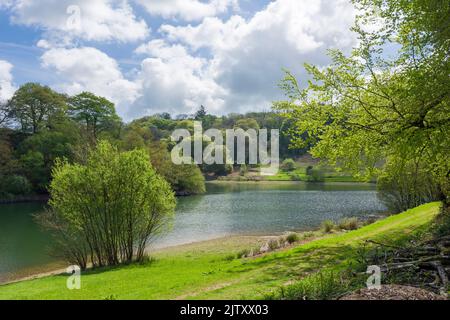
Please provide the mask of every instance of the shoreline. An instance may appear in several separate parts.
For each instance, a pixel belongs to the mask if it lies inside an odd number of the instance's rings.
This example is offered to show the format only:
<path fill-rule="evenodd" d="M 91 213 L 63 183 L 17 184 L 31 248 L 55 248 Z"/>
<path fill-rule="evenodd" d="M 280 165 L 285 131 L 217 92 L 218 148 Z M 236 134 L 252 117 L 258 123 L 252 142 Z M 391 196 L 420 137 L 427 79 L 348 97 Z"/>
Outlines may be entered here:
<path fill-rule="evenodd" d="M 226 180 L 210 180 L 205 182 L 207 184 L 276 184 L 304 184 L 321 185 L 326 184 L 359 185 L 376 185 L 376 182 L 368 181 L 369 182 L 359 181 L 329 181 L 311 182 L 305 181 L 283 180 L 248 180 L 244 181 Z"/>

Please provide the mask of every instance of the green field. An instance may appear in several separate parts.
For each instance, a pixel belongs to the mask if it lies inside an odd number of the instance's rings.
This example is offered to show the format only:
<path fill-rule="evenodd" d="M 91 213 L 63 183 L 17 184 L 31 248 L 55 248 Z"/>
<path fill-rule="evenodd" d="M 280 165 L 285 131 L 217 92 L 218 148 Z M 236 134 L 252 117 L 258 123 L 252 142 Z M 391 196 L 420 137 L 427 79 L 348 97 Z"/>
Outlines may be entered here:
<path fill-rule="evenodd" d="M 258 299 L 286 284 L 321 270 L 342 270 L 355 261 L 357 254 L 355 249 L 365 240 L 369 239 L 388 242 L 405 240 L 427 227 L 439 211 L 440 203 L 430 203 L 394 216 L 389 217 L 354 231 L 328 235 L 318 239 L 256 258 L 233 259 L 232 255 L 244 248 L 250 248 L 263 240 L 259 237 L 239 237 L 224 239 L 177 247 L 153 253 L 154 260 L 144 264 L 137 264 L 107 269 L 97 269 L 82 274 L 82 289 L 69 291 L 66 286 L 67 275 L 52 276 L 44 278 L 0 286 L 0 299 L 245 299 Z"/>

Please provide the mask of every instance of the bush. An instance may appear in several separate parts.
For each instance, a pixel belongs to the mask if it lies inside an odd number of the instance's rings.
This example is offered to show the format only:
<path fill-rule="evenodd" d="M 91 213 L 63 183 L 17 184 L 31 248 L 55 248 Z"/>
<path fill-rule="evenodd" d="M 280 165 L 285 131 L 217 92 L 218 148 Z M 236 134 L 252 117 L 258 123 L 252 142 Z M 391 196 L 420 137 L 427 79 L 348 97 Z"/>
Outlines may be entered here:
<path fill-rule="evenodd" d="M 236 254 L 236 256 L 239 260 L 239 258 L 244 258 L 250 256 L 250 254 L 251 250 L 249 249 L 244 249 L 240 251 Z"/>
<path fill-rule="evenodd" d="M 287 171 L 291 171 L 295 170 L 296 166 L 295 161 L 293 159 L 287 158 L 289 159 L 285 159 L 282 163 L 281 166 L 280 166 L 282 170 Z"/>
<path fill-rule="evenodd" d="M 326 233 L 330 233 L 335 227 L 335 225 L 333 221 L 329 220 L 326 220 L 321 223 L 321 227 L 322 231 Z"/>
<path fill-rule="evenodd" d="M 319 273 L 306 277 L 298 282 L 281 288 L 278 298 L 284 300 L 324 300 L 333 299 L 348 291 L 351 285 L 351 282 L 339 274 L 334 272 L 319 272 Z"/>
<path fill-rule="evenodd" d="M 280 245 L 278 240 L 276 239 L 270 239 L 267 244 L 269 250 L 272 251 L 278 249 Z"/>
<path fill-rule="evenodd" d="M 145 249 L 151 239 L 164 231 L 173 215 L 175 204 L 175 198 L 169 184 L 155 172 L 150 163 L 148 153 L 143 150 L 137 150 L 121 153 L 107 142 L 100 142 L 95 150 L 91 151 L 85 165 L 73 164 L 58 160 L 53 170 L 53 180 L 49 189 L 51 197 L 49 203 L 51 209 L 38 216 L 38 221 L 54 235 L 58 254 L 70 262 L 79 265 L 83 270 L 90 261 L 94 267 L 128 263 L 134 260 L 141 261 L 145 258 Z"/>
<path fill-rule="evenodd" d="M 286 241 L 290 244 L 294 243 L 300 240 L 299 235 L 296 233 L 289 233 L 286 237 Z"/>
<path fill-rule="evenodd" d="M 358 219 L 359 218 L 353 217 L 351 218 L 345 218 L 339 221 L 337 225 L 338 228 L 342 230 L 355 230 L 359 228 L 360 223 Z"/>
<path fill-rule="evenodd" d="M 308 182 L 322 182 L 324 181 L 324 177 L 323 173 L 320 169 L 316 169 L 312 166 L 308 166 L 306 170 L 306 174 L 307 176 L 306 178 Z"/>
<path fill-rule="evenodd" d="M 16 175 L 9 175 L 1 178 L 0 187 L 0 194 L 11 195 L 15 196 L 22 195 L 29 195 L 32 191 L 32 186 L 28 179 L 22 176 Z"/>

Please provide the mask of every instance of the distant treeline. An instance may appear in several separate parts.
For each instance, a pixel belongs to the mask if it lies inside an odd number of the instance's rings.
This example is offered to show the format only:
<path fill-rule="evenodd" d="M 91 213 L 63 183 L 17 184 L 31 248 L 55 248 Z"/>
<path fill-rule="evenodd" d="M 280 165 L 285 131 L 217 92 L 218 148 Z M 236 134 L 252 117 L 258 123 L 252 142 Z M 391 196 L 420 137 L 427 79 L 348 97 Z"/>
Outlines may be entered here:
<path fill-rule="evenodd" d="M 73 163 L 84 163 L 88 152 L 100 140 L 106 140 L 124 151 L 142 147 L 149 152 L 152 164 L 155 168 L 171 185 L 178 194 L 186 194 L 201 193 L 205 191 L 204 176 L 214 177 L 230 173 L 234 166 L 220 165 L 185 165 L 175 166 L 170 159 L 170 151 L 174 144 L 169 137 L 173 130 L 181 128 L 192 130 L 194 121 L 202 121 L 204 130 L 211 128 L 224 129 L 236 128 L 249 129 L 280 129 L 280 155 L 282 159 L 295 157 L 303 154 L 308 150 L 294 150 L 289 148 L 289 132 L 292 127 L 289 121 L 275 112 L 255 112 L 244 114 L 231 114 L 224 116 L 209 115 L 202 105 L 194 115 L 182 115 L 172 116 L 167 113 L 156 114 L 125 123 L 117 114 L 113 103 L 102 97 L 86 92 L 73 96 L 64 95 L 37 83 L 27 83 L 20 87 L 9 101 L 3 102 L 0 106 L 0 199 L 11 199 L 47 193 L 53 166 L 57 158 L 64 158 Z"/>

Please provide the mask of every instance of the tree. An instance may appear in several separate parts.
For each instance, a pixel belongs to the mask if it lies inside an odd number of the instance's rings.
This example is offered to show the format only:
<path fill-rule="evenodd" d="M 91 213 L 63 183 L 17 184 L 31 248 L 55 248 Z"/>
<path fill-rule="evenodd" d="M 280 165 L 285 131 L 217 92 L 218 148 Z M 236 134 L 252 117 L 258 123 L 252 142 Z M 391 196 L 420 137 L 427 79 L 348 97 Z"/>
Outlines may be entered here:
<path fill-rule="evenodd" d="M 193 164 L 176 165 L 172 162 L 170 153 L 169 153 L 166 142 L 153 141 L 149 146 L 151 162 L 156 171 L 166 179 L 170 184 L 175 192 L 180 195 L 199 194 L 206 192 L 205 185 L 205 180 L 201 171 L 197 165 Z"/>
<path fill-rule="evenodd" d="M 44 130 L 33 135 L 28 136 L 20 143 L 16 149 L 16 154 L 20 157 L 21 169 L 21 174 L 25 175 L 34 186 L 35 191 L 42 193 L 46 193 L 51 179 L 51 174 L 52 168 L 57 158 L 64 158 L 71 162 L 74 158 L 74 147 L 84 142 L 80 138 L 80 134 L 77 126 L 73 121 L 66 119 L 65 121 L 56 123 L 51 130 Z"/>
<path fill-rule="evenodd" d="M 444 191 L 449 196 L 448 182 L 450 174 L 448 156 L 450 149 L 450 123 L 449 78 L 450 64 L 448 55 L 449 39 L 449 21 L 450 5 L 448 1 L 430 0 L 395 1 L 379 0 L 354 0 L 361 13 L 357 18 L 354 30 L 359 37 L 359 46 L 348 56 L 337 50 L 331 50 L 332 64 L 324 69 L 310 65 L 305 66 L 312 78 L 307 88 L 303 90 L 293 75 L 288 72 L 281 85 L 289 100 L 275 103 L 275 108 L 284 112 L 286 117 L 294 122 L 296 130 L 293 143 L 298 147 L 312 146 L 311 153 L 315 156 L 327 160 L 336 166 L 350 169 L 357 175 L 369 176 L 381 172 L 386 158 L 420 160 L 427 165 L 424 171 L 434 175 Z M 397 56 L 384 54 L 384 48 L 394 46 L 400 47 Z"/>
<path fill-rule="evenodd" d="M 60 160 L 53 169 L 53 180 L 50 187 L 51 198 L 49 202 L 51 210 L 39 216 L 38 220 L 54 234 L 60 253 L 70 262 L 85 268 L 89 261 L 95 266 L 115 265 L 124 262 L 139 261 L 143 259 L 149 241 L 164 231 L 171 219 L 175 208 L 175 199 L 169 184 L 152 169 L 147 152 L 143 150 L 135 150 L 121 153 L 107 142 L 101 141 L 89 155 L 86 165 L 72 164 Z"/>
<path fill-rule="evenodd" d="M 90 137 L 96 140 L 98 136 L 101 132 L 113 129 L 120 121 L 120 119 L 116 113 L 114 104 L 105 98 L 97 96 L 89 92 L 83 92 L 69 99 L 69 115 L 76 121 L 84 125 Z"/>
<path fill-rule="evenodd" d="M 7 123 L 7 121 L 10 115 L 9 116 L 9 111 L 7 107 L 7 103 L 2 101 L 0 101 L 0 126 L 1 126 Z"/>
<path fill-rule="evenodd" d="M 195 120 L 201 121 L 207 114 L 205 107 L 202 104 L 199 109 L 199 110 L 196 111 L 195 116 Z"/>
<path fill-rule="evenodd" d="M 26 83 L 17 90 L 7 105 L 7 113 L 9 117 L 20 125 L 23 132 L 31 133 L 35 134 L 43 129 L 51 126 L 52 121 L 55 121 L 64 116 L 66 109 L 66 98 L 65 96 L 55 92 L 47 86 L 43 86 L 37 83 Z"/>

